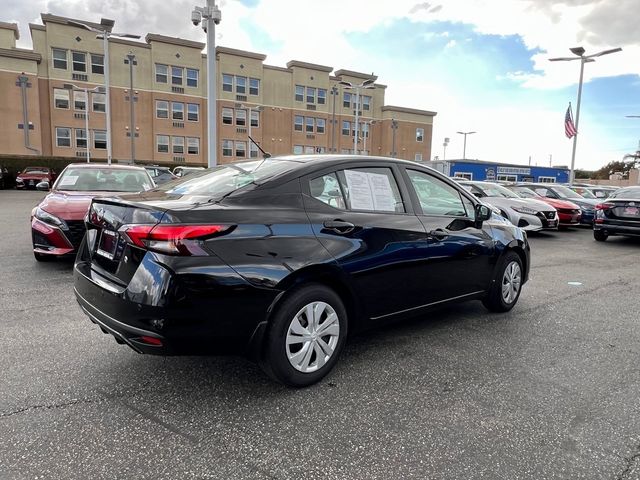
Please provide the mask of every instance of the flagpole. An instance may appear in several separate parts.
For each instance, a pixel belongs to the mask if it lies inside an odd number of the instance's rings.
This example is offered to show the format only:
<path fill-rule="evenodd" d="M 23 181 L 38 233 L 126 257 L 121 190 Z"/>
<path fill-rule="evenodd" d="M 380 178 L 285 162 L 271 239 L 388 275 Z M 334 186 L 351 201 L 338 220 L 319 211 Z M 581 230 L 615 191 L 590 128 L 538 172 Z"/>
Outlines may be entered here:
<path fill-rule="evenodd" d="M 580 61 L 581 65 L 580 72 L 578 92 L 575 122 L 575 127 L 576 133 L 573 138 L 573 142 L 571 164 L 569 183 L 572 185 L 575 179 L 575 157 L 576 153 L 577 139 L 579 131 L 579 126 L 580 110 L 582 89 L 583 83 L 583 74 L 584 70 L 585 58 L 581 57 Z"/>

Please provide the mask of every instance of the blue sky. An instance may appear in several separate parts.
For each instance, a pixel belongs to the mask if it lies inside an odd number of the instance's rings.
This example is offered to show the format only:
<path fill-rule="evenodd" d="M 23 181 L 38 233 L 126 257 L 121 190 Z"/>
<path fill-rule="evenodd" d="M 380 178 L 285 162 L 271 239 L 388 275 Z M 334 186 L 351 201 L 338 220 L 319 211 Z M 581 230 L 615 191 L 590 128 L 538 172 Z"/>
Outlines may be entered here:
<path fill-rule="evenodd" d="M 640 119 L 626 119 L 625 115 L 640 113 L 640 38 L 637 33 L 637 0 L 443 0 L 439 1 L 393 0 L 217 0 L 222 12 L 222 22 L 216 29 L 217 44 L 267 54 L 266 63 L 283 66 L 288 60 L 294 59 L 365 72 L 374 72 L 386 86 L 385 103 L 437 111 L 434 123 L 433 154 L 441 157 L 443 138 L 451 138 L 447 158 L 462 156 L 462 140 L 456 130 L 475 130 L 479 132 L 468 139 L 467 157 L 519 163 L 548 163 L 551 154 L 554 164 L 569 164 L 572 142 L 564 137 L 563 118 L 569 101 L 575 103 L 579 70 L 579 62 L 548 62 L 550 57 L 571 55 L 568 48 L 581 45 L 590 53 L 613 47 L 623 47 L 623 52 L 600 58 L 586 67 L 577 162 L 577 168 L 596 168 L 635 150 L 640 139 Z M 205 41 L 204 33 L 189 22 L 191 8 L 204 0 L 175 0 L 166 3 L 153 0 L 7 0 L 12 17 L 3 20 L 20 22 L 21 46 L 30 47 L 28 22 L 38 22 L 41 11 L 98 21 L 101 16 L 116 19 L 116 29 L 144 34 L 151 32 Z"/>

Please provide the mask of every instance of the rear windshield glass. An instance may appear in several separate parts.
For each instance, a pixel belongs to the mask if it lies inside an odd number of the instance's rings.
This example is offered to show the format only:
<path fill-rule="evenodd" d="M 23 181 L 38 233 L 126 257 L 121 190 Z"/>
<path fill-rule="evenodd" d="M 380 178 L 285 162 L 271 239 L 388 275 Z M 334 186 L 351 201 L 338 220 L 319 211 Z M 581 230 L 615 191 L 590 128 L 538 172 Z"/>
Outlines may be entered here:
<path fill-rule="evenodd" d="M 97 191 L 120 192 L 137 192 L 149 190 L 154 186 L 149 176 L 146 171 L 123 169 L 95 168 L 68 168 L 62 173 L 55 186 L 56 190 L 69 191 Z"/>
<path fill-rule="evenodd" d="M 558 185 L 554 186 L 553 185 L 553 189 L 563 198 L 577 199 L 586 198 L 569 188 L 564 186 Z"/>
<path fill-rule="evenodd" d="M 159 190 L 163 190 L 169 193 L 183 195 L 202 195 L 214 197 L 218 197 L 229 194 L 249 184 L 261 184 L 267 179 L 290 170 L 297 163 L 280 160 L 258 160 L 260 161 L 245 162 L 223 165 L 190 174 L 181 180 L 175 181 L 159 187 Z"/>
<path fill-rule="evenodd" d="M 640 199 L 640 187 L 634 187 L 630 188 L 626 188 L 618 190 L 612 193 L 609 198 L 614 199 L 614 198 L 629 199 Z"/>

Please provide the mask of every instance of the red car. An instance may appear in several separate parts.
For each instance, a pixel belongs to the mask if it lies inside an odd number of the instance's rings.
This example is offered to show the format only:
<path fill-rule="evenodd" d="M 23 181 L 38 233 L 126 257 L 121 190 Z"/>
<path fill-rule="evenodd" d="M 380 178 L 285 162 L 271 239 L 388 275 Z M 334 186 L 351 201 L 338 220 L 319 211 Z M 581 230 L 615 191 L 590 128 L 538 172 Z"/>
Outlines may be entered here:
<path fill-rule="evenodd" d="M 523 198 L 529 198 L 544 202 L 554 207 L 558 211 L 559 227 L 578 226 L 581 220 L 581 208 L 577 205 L 568 201 L 545 197 L 541 196 L 537 194 L 529 188 L 515 185 L 512 185 L 507 187 Z"/>
<path fill-rule="evenodd" d="M 60 175 L 49 193 L 31 213 L 32 240 L 35 259 L 39 261 L 74 253 L 80 244 L 85 232 L 84 219 L 93 198 L 100 196 L 112 196 L 122 193 L 133 193 L 148 190 L 156 186 L 145 168 L 122 165 L 105 165 L 85 163 L 83 164 L 72 164 L 66 167 Z"/>
<path fill-rule="evenodd" d="M 51 169 L 46 167 L 26 167 L 23 171 L 18 173 L 16 177 L 16 189 L 35 189 L 37 184 L 43 181 L 47 181 L 51 185 L 56 179 L 57 173 Z"/>

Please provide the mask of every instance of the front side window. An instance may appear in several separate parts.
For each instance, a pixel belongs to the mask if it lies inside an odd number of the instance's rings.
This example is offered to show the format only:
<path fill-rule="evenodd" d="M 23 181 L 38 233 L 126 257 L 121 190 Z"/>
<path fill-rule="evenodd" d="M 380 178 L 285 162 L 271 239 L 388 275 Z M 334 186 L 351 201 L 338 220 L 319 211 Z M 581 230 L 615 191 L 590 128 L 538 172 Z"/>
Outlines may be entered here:
<path fill-rule="evenodd" d="M 196 122 L 199 121 L 199 104 L 193 104 L 189 103 L 188 105 L 187 103 L 187 120 Z"/>
<path fill-rule="evenodd" d="M 242 109 L 239 109 L 235 110 L 236 121 L 236 125 L 239 126 L 246 126 L 246 110 Z"/>
<path fill-rule="evenodd" d="M 199 138 L 193 137 L 187 137 L 187 154 L 194 155 L 198 155 L 199 153 Z"/>
<path fill-rule="evenodd" d="M 326 133 L 325 132 L 325 119 L 321 118 L 317 118 L 316 121 L 316 132 L 320 134 Z"/>
<path fill-rule="evenodd" d="M 424 138 L 424 128 L 416 128 L 416 141 L 419 142 L 423 142 Z"/>
<path fill-rule="evenodd" d="M 188 87 L 198 87 L 199 75 L 199 71 L 200 70 L 187 68 L 186 71 L 186 83 Z"/>
<path fill-rule="evenodd" d="M 173 154 L 184 154 L 184 137 L 178 136 L 173 136 L 172 139 L 172 150 Z"/>
<path fill-rule="evenodd" d="M 304 117 L 302 116 L 296 115 L 294 118 L 294 131 L 298 131 L 302 132 L 303 131 L 303 127 Z"/>
<path fill-rule="evenodd" d="M 168 81 L 168 66 L 166 65 L 160 64 L 156 64 L 155 67 L 156 82 L 159 83 L 167 83 Z"/>
<path fill-rule="evenodd" d="M 314 118 L 312 117 L 306 117 L 305 120 L 305 131 L 308 133 L 313 133 L 314 131 Z"/>
<path fill-rule="evenodd" d="M 351 128 L 351 123 L 348 121 L 343 121 L 342 124 L 342 135 L 347 136 L 351 135 L 350 134 Z"/>
<path fill-rule="evenodd" d="M 56 133 L 56 143 L 57 147 L 71 147 L 71 129 L 66 127 L 56 127 L 55 131 Z"/>
<path fill-rule="evenodd" d="M 233 90 L 233 76 L 228 74 L 223 74 L 222 79 L 222 83 L 223 91 L 230 92 L 234 91 Z"/>
<path fill-rule="evenodd" d="M 91 70 L 93 74 L 104 74 L 104 56 L 99 54 L 91 54 Z"/>
<path fill-rule="evenodd" d="M 315 103 L 315 95 L 316 89 L 312 87 L 307 87 L 306 90 L 306 102 L 309 103 Z"/>
<path fill-rule="evenodd" d="M 249 94 L 252 95 L 259 95 L 260 80 L 255 78 L 250 78 L 249 81 Z"/>
<path fill-rule="evenodd" d="M 226 125 L 232 125 L 233 123 L 233 109 L 224 107 L 222 110 L 222 123 Z"/>
<path fill-rule="evenodd" d="M 369 211 L 391 213 L 405 213 L 404 205 L 396 181 L 390 168 L 371 167 L 367 168 L 349 169 L 338 172 L 339 181 L 345 196 L 347 208 L 356 211 Z"/>
<path fill-rule="evenodd" d="M 82 91 L 78 90 L 75 90 L 73 94 L 74 100 L 74 109 L 77 110 L 84 111 L 86 110 L 87 102 L 87 92 L 83 90 Z"/>
<path fill-rule="evenodd" d="M 454 188 L 441 180 L 422 172 L 414 170 L 407 170 L 407 173 L 420 203 L 423 213 L 426 215 L 451 216 L 462 217 L 472 216 L 472 212 L 466 212 L 460 193 Z"/>
<path fill-rule="evenodd" d="M 251 127 L 255 127 L 255 128 L 259 127 L 259 116 L 260 112 L 255 110 L 251 110 L 251 116 L 250 120 L 251 124 Z"/>
<path fill-rule="evenodd" d="M 85 129 L 75 129 L 75 138 L 76 148 L 86 148 L 87 146 L 87 140 L 86 133 L 87 133 Z"/>
<path fill-rule="evenodd" d="M 94 148 L 99 149 L 106 149 L 107 147 L 107 138 L 106 131 L 102 130 L 95 130 L 94 133 Z"/>
<path fill-rule="evenodd" d="M 86 72 L 86 54 L 83 52 L 72 52 L 72 68 L 74 72 Z"/>
<path fill-rule="evenodd" d="M 304 97 L 305 87 L 301 85 L 296 85 L 295 90 L 295 100 L 300 102 L 304 101 Z"/>
<path fill-rule="evenodd" d="M 92 93 L 92 108 L 94 112 L 105 112 L 106 98 L 106 94 L 102 93 Z"/>
<path fill-rule="evenodd" d="M 67 50 L 63 49 L 53 48 L 52 50 L 53 64 L 53 68 L 67 70 Z"/>
<path fill-rule="evenodd" d="M 184 104 L 179 102 L 172 102 L 172 119 L 175 120 L 184 120 Z"/>
<path fill-rule="evenodd" d="M 222 152 L 223 156 L 228 157 L 234 156 L 233 155 L 233 141 L 229 140 L 223 140 L 222 145 Z"/>
<path fill-rule="evenodd" d="M 326 204 L 335 208 L 342 209 L 346 209 L 346 203 L 340 187 L 339 181 L 334 173 L 330 173 L 313 179 L 309 182 L 310 193 L 312 197 Z"/>
<path fill-rule="evenodd" d="M 246 92 L 246 81 L 247 81 L 246 77 L 237 76 L 235 77 L 236 83 L 236 93 L 239 94 L 245 94 Z"/>
<path fill-rule="evenodd" d="M 320 104 L 325 104 L 326 102 L 327 89 L 321 89 L 319 88 L 317 92 L 317 103 Z"/>
<path fill-rule="evenodd" d="M 168 119 L 169 115 L 169 102 L 164 100 L 157 100 L 156 103 L 156 117 L 159 119 Z"/>
<path fill-rule="evenodd" d="M 167 135 L 158 135 L 156 136 L 156 140 L 157 152 L 160 153 L 169 153 L 169 136 Z"/>
<path fill-rule="evenodd" d="M 183 83 L 183 68 L 181 67 L 177 67 L 173 66 L 171 67 L 172 81 L 172 85 L 182 85 Z"/>
<path fill-rule="evenodd" d="M 54 102 L 55 108 L 65 109 L 69 109 L 70 97 L 70 91 L 66 89 L 62 89 L 54 88 Z"/>
<path fill-rule="evenodd" d="M 246 142 L 240 141 L 236 141 L 235 144 L 235 156 L 238 157 L 242 158 L 246 157 Z"/>

